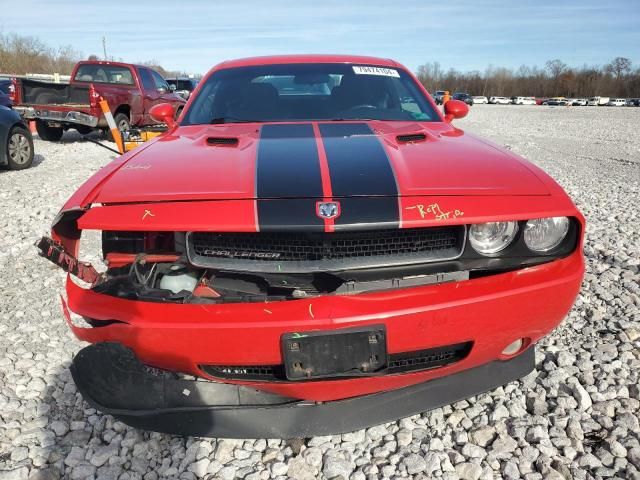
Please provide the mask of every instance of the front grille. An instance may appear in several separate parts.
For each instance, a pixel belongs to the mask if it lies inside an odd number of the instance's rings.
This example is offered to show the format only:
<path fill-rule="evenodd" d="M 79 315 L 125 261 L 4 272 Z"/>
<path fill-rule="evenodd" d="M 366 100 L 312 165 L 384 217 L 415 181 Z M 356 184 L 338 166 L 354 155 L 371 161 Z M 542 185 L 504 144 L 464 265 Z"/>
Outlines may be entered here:
<path fill-rule="evenodd" d="M 373 375 L 401 374 L 400 373 L 421 371 L 453 364 L 467 357 L 472 348 L 473 342 L 463 343 L 409 352 L 398 353 L 389 355 L 387 368 Z M 239 380 L 249 380 L 271 382 L 286 381 L 285 369 L 283 365 L 234 366 L 224 365 L 202 365 L 201 369 L 208 375 L 219 378 Z"/>
<path fill-rule="evenodd" d="M 308 271 L 339 269 L 439 261 L 456 258 L 461 254 L 464 242 L 465 226 L 442 227 L 323 233 L 317 232 L 279 232 L 231 233 L 193 232 L 188 235 L 188 252 L 193 264 L 200 266 L 223 268 L 230 265 L 256 271 L 272 270 L 269 265 L 277 266 L 277 272 Z"/>
<path fill-rule="evenodd" d="M 454 363 L 466 357 L 470 351 L 472 346 L 472 341 L 458 344 L 424 350 L 394 354 L 390 355 L 388 369 L 388 373 L 398 373 L 423 370 L 442 366 Z"/>

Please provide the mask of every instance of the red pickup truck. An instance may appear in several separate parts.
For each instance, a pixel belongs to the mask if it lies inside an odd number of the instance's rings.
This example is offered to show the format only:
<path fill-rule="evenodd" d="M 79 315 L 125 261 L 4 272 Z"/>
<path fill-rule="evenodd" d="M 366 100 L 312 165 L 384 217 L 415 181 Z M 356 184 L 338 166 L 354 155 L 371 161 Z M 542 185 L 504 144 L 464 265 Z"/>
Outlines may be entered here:
<path fill-rule="evenodd" d="M 143 66 L 116 62 L 96 61 L 82 61 L 75 66 L 69 83 L 57 83 L 14 77 L 12 97 L 14 108 L 26 119 L 34 119 L 39 137 L 44 140 L 59 141 L 66 129 L 74 128 L 84 135 L 96 129 L 108 131 L 107 122 L 98 103 L 102 97 L 107 101 L 119 130 L 127 130 L 131 125 L 142 126 L 156 123 L 149 114 L 149 109 L 155 104 L 168 102 L 175 106 L 178 115 L 186 102 L 179 96 L 175 94 L 162 76 L 151 68 Z"/>

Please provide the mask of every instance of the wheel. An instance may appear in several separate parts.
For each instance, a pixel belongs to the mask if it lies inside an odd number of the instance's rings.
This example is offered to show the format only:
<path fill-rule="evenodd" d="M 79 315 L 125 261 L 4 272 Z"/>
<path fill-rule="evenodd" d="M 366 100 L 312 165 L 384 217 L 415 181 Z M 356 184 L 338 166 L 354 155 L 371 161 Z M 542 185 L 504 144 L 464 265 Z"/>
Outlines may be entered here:
<path fill-rule="evenodd" d="M 114 117 L 115 122 L 118 129 L 121 132 L 125 131 L 130 129 L 130 120 L 128 115 L 124 113 L 117 113 Z"/>
<path fill-rule="evenodd" d="M 115 124 L 120 132 L 126 131 L 130 129 L 130 120 L 128 115 L 124 113 L 117 113 L 114 117 Z M 114 140 L 110 130 L 106 130 L 106 139 L 113 142 Z"/>
<path fill-rule="evenodd" d="M 82 125 L 78 125 L 74 128 L 82 135 L 87 135 L 93 132 L 95 130 L 94 129 L 88 126 Z"/>
<path fill-rule="evenodd" d="M 7 152 L 8 168 L 11 170 L 22 170 L 30 167 L 33 161 L 34 153 L 33 141 L 29 132 L 23 126 L 15 126 L 9 131 L 7 146 Z"/>
<path fill-rule="evenodd" d="M 44 121 L 40 120 L 36 120 L 36 130 L 38 134 L 39 138 L 45 141 L 59 141 L 62 137 L 64 132 L 62 127 L 51 127 L 47 125 Z"/>

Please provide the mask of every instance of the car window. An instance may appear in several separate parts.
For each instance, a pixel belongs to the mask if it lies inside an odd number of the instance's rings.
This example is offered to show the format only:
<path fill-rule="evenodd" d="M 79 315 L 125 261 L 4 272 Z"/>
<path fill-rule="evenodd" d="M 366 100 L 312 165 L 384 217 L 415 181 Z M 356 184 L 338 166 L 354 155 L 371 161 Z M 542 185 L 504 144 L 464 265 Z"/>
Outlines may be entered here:
<path fill-rule="evenodd" d="M 83 82 L 104 83 L 115 84 L 132 85 L 134 84 L 132 72 L 128 67 L 108 65 L 98 64 L 83 64 L 78 67 L 74 80 L 75 81 Z"/>
<path fill-rule="evenodd" d="M 440 118 L 410 75 L 401 69 L 326 63 L 322 64 L 290 64 L 241 67 L 219 70 L 209 77 L 183 118 L 183 124 L 195 124 L 252 121 L 339 120 L 373 119 L 407 121 L 440 121 Z"/>
<path fill-rule="evenodd" d="M 145 68 L 140 68 L 139 71 L 140 77 L 143 87 L 143 89 L 147 91 L 151 91 L 156 89 L 154 81 L 150 70 Z"/>
<path fill-rule="evenodd" d="M 156 89 L 164 89 L 168 91 L 169 90 L 169 86 L 162 76 L 158 73 L 156 71 L 150 70 L 151 74 L 152 74 Z"/>

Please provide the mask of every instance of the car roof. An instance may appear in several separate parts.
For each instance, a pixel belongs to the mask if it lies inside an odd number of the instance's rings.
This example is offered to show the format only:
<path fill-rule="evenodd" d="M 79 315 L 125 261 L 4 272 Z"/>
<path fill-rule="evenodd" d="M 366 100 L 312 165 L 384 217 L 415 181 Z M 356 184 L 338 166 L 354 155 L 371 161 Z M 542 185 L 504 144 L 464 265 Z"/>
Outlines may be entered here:
<path fill-rule="evenodd" d="M 386 67 L 401 67 L 401 65 L 390 59 L 366 56 L 348 55 L 329 55 L 321 54 L 309 55 L 287 55 L 265 56 L 251 57 L 225 61 L 218 65 L 217 68 L 226 68 L 250 66 L 278 64 L 307 63 L 346 63 L 365 64 Z"/>

